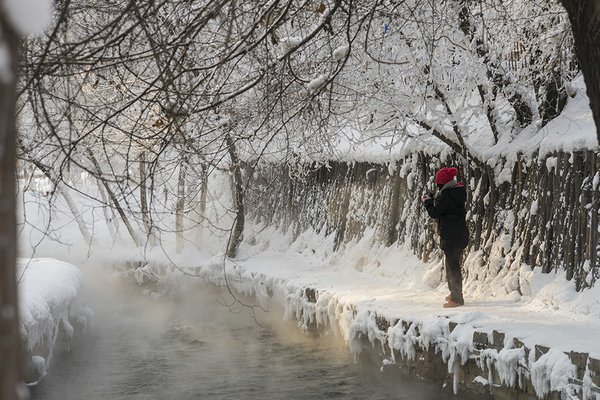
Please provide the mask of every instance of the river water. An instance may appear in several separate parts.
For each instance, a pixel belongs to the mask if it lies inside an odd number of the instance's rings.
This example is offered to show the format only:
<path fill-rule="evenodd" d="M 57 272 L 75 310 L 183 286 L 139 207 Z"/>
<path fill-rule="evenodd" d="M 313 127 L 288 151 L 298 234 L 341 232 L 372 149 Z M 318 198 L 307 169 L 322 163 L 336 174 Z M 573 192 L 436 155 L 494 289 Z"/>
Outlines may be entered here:
<path fill-rule="evenodd" d="M 238 308 L 229 309 L 221 303 L 231 300 L 225 292 L 199 286 L 182 290 L 178 296 L 160 297 L 144 294 L 139 288 L 123 283 L 123 277 L 94 274 L 88 279 L 87 300 L 95 314 L 91 326 L 74 344 L 69 352 L 55 356 L 47 377 L 31 392 L 33 400 L 159 400 L 213 399 L 217 400 L 264 399 L 391 399 L 432 400 L 453 398 L 437 384 L 404 377 L 400 373 L 380 372 L 379 366 L 358 364 L 338 338 L 327 336 L 315 337 L 302 333 L 294 321 L 284 322 L 280 310 L 268 312 L 256 311 L 256 316 Z"/>

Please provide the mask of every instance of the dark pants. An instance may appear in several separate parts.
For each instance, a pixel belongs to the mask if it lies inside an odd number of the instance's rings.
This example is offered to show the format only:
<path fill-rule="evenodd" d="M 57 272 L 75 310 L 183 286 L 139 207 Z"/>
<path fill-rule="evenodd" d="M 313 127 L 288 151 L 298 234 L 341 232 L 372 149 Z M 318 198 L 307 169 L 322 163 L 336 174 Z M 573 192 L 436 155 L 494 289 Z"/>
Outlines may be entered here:
<path fill-rule="evenodd" d="M 450 291 L 450 296 L 456 303 L 464 304 L 464 301 L 462 291 L 462 279 L 461 260 L 463 249 L 462 247 L 450 247 L 444 249 L 445 257 L 445 263 L 448 286 Z"/>

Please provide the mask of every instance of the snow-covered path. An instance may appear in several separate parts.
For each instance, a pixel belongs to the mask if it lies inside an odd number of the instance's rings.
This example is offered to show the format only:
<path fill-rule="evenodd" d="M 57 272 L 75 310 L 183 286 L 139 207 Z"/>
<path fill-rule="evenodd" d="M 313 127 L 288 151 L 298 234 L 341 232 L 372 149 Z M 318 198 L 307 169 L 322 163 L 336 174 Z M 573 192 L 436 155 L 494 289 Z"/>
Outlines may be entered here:
<path fill-rule="evenodd" d="M 536 293 L 529 297 L 524 296 L 519 299 L 486 297 L 469 297 L 467 292 L 465 306 L 454 309 L 441 308 L 448 291 L 443 283 L 434 289 L 421 282 L 416 282 L 403 275 L 402 271 L 421 269 L 423 274 L 429 267 L 408 253 L 398 253 L 394 257 L 397 263 L 397 274 L 390 265 L 360 271 L 342 266 L 333 267 L 324 262 L 289 253 L 257 253 L 237 264 L 242 268 L 228 267 L 229 274 L 235 270 L 238 274 L 257 283 L 257 287 L 264 285 L 278 285 L 290 288 L 307 288 L 316 289 L 320 296 L 329 295 L 335 297 L 338 303 L 351 304 L 359 308 L 367 308 L 388 319 L 420 320 L 445 316 L 458 323 L 468 323 L 482 331 L 498 330 L 518 339 L 528 345 L 542 345 L 562 351 L 586 352 L 595 357 L 600 357 L 600 313 L 600 297 L 590 293 L 577 294 L 569 292 L 562 276 L 540 276 L 547 281 Z"/>

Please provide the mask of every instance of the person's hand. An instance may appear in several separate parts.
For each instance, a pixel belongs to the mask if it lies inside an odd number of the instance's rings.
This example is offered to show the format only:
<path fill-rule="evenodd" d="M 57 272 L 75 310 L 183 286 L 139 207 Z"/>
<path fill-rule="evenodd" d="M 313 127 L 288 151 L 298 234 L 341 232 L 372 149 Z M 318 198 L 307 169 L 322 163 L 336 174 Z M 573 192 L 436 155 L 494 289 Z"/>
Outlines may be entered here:
<path fill-rule="evenodd" d="M 423 201 L 421 202 L 426 202 L 426 201 L 431 199 L 432 197 L 431 193 L 427 193 L 423 194 L 421 200 Z"/>

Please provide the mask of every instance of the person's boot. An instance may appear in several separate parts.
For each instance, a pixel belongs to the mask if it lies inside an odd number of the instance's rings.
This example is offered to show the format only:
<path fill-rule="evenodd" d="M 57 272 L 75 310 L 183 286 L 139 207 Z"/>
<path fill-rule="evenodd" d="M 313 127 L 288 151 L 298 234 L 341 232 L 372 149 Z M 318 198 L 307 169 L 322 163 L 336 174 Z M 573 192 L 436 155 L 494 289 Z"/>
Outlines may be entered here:
<path fill-rule="evenodd" d="M 451 299 L 450 300 L 449 300 L 442 306 L 445 308 L 453 308 L 458 307 L 464 305 Z"/>
<path fill-rule="evenodd" d="M 445 297 L 445 301 L 447 301 L 447 302 L 451 300 L 452 300 L 452 298 L 450 294 Z"/>

